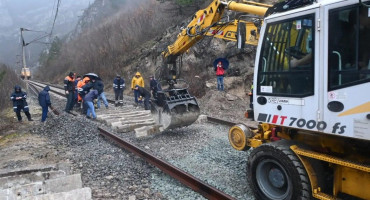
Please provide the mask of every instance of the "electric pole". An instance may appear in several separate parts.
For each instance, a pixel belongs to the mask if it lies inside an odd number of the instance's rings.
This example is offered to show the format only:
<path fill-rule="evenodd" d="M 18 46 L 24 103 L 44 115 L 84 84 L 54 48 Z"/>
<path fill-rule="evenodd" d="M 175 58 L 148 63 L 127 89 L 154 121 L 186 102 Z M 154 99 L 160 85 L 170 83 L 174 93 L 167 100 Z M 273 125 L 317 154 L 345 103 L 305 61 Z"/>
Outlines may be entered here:
<path fill-rule="evenodd" d="M 27 46 L 27 45 L 24 40 L 23 35 L 23 31 L 28 31 L 27 29 L 21 28 L 20 27 L 21 34 L 22 50 L 23 67 L 24 68 L 26 68 L 26 64 L 25 51 L 25 46 Z"/>

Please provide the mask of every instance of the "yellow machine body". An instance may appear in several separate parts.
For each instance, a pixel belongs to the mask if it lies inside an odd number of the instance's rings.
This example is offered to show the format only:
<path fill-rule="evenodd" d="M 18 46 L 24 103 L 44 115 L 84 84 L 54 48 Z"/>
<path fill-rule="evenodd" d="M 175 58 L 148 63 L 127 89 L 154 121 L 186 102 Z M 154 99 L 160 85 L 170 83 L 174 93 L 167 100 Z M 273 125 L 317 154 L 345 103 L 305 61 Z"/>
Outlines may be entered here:
<path fill-rule="evenodd" d="M 257 47 L 253 88 L 253 108 L 254 120 L 260 122 L 258 128 L 244 128 L 239 124 L 229 129 L 229 140 L 232 147 L 238 150 L 246 150 L 253 147 L 248 163 L 248 172 L 249 181 L 258 199 L 305 199 L 307 195 L 299 192 L 302 188 L 310 193 L 310 197 L 318 199 L 370 199 L 370 158 L 370 93 L 366 92 L 370 86 L 370 59 L 369 55 L 370 43 L 369 33 L 370 15 L 369 1 L 338 1 L 322 0 L 292 9 L 272 14 L 264 18 Z M 309 188 L 304 185 L 305 180 L 309 180 Z M 280 158 L 271 158 L 271 154 Z M 289 184 L 297 180 L 294 186 Z M 305 171 L 296 170 L 301 168 Z"/>
<path fill-rule="evenodd" d="M 370 4 L 368 0 L 314 0 L 301 1 L 297 0 L 281 1 L 273 6 L 249 1 L 240 2 L 215 0 L 206 8 L 198 11 L 186 28 L 182 29 L 177 38 L 162 54 L 167 64 L 176 63 L 176 58 L 184 53 L 205 36 L 209 36 L 239 42 L 241 38 L 246 44 L 257 46 L 253 84 L 253 112 L 254 120 L 260 122 L 258 128 L 251 128 L 239 123 L 231 128 L 228 135 L 231 146 L 240 151 L 253 148 L 247 162 L 247 175 L 249 183 L 257 199 L 324 199 L 346 199 L 350 197 L 370 200 L 370 174 L 370 95 L 368 91 L 370 86 L 370 59 L 366 50 L 370 49 L 369 32 L 364 35 L 363 30 L 370 29 Z M 225 9 L 249 15 L 244 19 L 221 21 Z"/>

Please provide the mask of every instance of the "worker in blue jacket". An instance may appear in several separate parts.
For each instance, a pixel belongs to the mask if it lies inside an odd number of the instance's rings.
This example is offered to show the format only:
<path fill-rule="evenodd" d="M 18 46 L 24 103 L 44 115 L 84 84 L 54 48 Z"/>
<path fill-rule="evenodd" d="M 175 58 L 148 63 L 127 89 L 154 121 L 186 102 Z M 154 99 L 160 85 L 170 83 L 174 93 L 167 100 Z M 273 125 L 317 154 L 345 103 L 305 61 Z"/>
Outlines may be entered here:
<path fill-rule="evenodd" d="M 115 95 L 115 106 L 122 105 L 123 105 L 123 92 L 125 88 L 125 82 L 123 78 L 122 79 L 120 75 L 117 75 L 113 82 L 113 88 Z"/>
<path fill-rule="evenodd" d="M 152 93 L 154 99 L 157 99 L 157 95 L 158 91 L 161 91 L 162 90 L 160 85 L 156 79 L 155 80 L 154 76 L 150 76 L 150 89 Z"/>
<path fill-rule="evenodd" d="M 10 97 L 13 102 L 13 109 L 17 116 L 19 122 L 22 122 L 22 118 L 20 112 L 23 110 L 26 115 L 28 119 L 28 121 L 33 121 L 29 112 L 29 108 L 27 102 L 26 103 L 27 93 L 22 91 L 20 86 L 16 85 L 15 87 L 15 91 L 11 94 L 11 97 Z"/>
<path fill-rule="evenodd" d="M 42 115 L 41 122 L 45 122 L 46 118 L 47 118 L 48 108 L 51 104 L 49 92 L 50 89 L 49 86 L 47 86 L 43 89 L 44 90 L 40 92 L 38 96 L 39 103 L 42 108 Z"/>
<path fill-rule="evenodd" d="M 101 102 L 100 101 L 102 100 L 107 110 L 108 108 L 108 102 L 105 95 L 104 90 L 104 84 L 102 80 L 97 80 L 94 78 L 90 79 L 92 80 L 93 89 L 98 91 L 99 97 L 98 95 L 97 104 L 97 109 L 100 109 L 100 106 Z"/>
<path fill-rule="evenodd" d="M 85 97 L 90 91 L 93 87 L 93 84 L 90 82 L 87 83 L 83 86 L 79 92 L 79 93 L 84 100 Z M 88 108 L 86 103 L 83 103 L 83 105 L 82 114 L 86 114 L 87 112 L 87 110 Z"/>
<path fill-rule="evenodd" d="M 92 115 L 92 119 L 96 119 L 97 116 L 96 115 L 94 106 L 93 101 L 93 100 L 98 98 L 99 95 L 97 90 L 90 90 L 90 92 L 89 93 L 85 95 L 84 100 L 85 105 L 86 103 L 87 109 L 87 118 L 91 119 L 90 114 Z"/>
<path fill-rule="evenodd" d="M 151 109 L 149 99 L 150 101 L 151 96 L 150 92 L 144 88 L 139 86 L 140 85 L 136 85 L 134 89 L 135 90 L 136 90 L 139 95 L 140 96 L 144 98 L 144 104 L 145 110 L 149 110 Z"/>

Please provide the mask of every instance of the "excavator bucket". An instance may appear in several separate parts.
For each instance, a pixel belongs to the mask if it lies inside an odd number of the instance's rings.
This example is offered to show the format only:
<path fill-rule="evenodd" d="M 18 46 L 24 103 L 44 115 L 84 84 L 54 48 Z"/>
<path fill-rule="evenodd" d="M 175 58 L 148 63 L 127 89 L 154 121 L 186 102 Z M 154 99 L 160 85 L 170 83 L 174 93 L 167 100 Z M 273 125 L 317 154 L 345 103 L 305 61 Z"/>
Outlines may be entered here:
<path fill-rule="evenodd" d="M 162 125 L 164 129 L 171 129 L 179 127 L 182 127 L 190 125 L 195 122 L 200 114 L 200 109 L 196 100 L 195 97 L 191 96 L 187 90 L 188 89 L 169 89 L 171 90 L 158 91 L 157 97 L 152 105 L 152 113 L 154 114 L 157 124 Z"/>

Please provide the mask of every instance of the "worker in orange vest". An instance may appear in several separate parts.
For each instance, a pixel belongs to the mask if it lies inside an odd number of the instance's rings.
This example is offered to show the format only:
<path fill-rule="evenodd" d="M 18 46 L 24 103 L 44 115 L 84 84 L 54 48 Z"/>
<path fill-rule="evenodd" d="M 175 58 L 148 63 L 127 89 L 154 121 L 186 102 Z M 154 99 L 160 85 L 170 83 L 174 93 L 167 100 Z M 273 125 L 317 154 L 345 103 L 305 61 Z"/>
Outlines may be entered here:
<path fill-rule="evenodd" d="M 81 81 L 80 80 L 77 84 L 78 97 L 78 101 L 81 102 L 85 93 L 82 88 L 85 85 L 90 82 L 90 78 L 88 77 L 83 78 Z"/>
<path fill-rule="evenodd" d="M 82 79 L 84 80 L 79 81 L 77 85 L 78 96 L 78 100 L 81 104 L 82 101 L 82 109 L 83 107 L 82 113 L 85 114 L 87 110 L 87 108 L 84 102 L 83 101 L 84 96 L 85 96 L 88 91 L 84 91 L 83 87 L 90 82 L 90 78 L 89 77 L 85 77 L 85 78 Z"/>
<path fill-rule="evenodd" d="M 78 95 L 77 86 L 78 82 L 82 81 L 81 80 L 81 76 L 76 76 L 75 79 L 74 83 L 75 85 L 74 100 L 76 106 L 76 104 L 79 105 L 78 99 Z"/>

